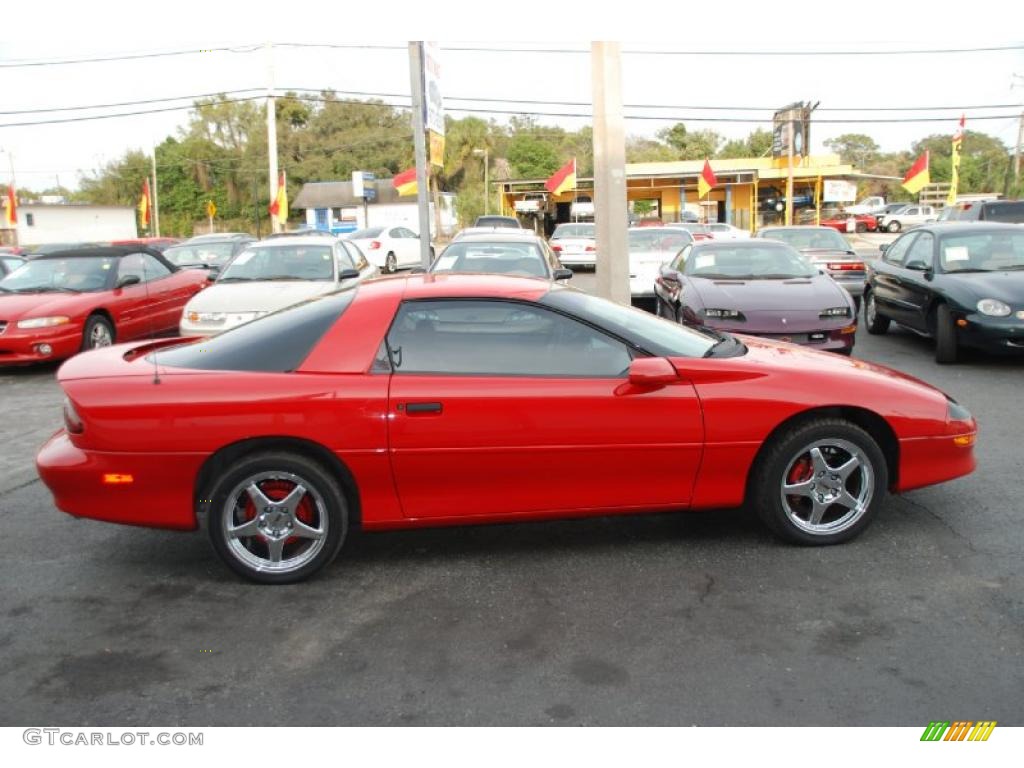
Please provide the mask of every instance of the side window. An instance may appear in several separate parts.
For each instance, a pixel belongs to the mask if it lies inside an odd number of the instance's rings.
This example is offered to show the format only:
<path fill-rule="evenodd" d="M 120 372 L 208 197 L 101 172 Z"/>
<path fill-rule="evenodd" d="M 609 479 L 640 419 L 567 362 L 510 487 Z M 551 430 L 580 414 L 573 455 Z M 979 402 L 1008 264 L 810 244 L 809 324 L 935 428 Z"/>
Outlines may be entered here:
<path fill-rule="evenodd" d="M 916 235 L 906 235 L 896 240 L 884 253 L 883 260 L 888 263 L 899 266 L 902 265 L 908 248 Z"/>
<path fill-rule="evenodd" d="M 350 262 L 349 267 L 353 265 L 355 269 L 361 271 L 368 266 L 367 259 L 360 249 L 353 243 L 342 241 L 342 245 L 347 251 Z"/>
<path fill-rule="evenodd" d="M 932 234 L 926 232 L 918 235 L 911 246 L 908 250 L 905 260 L 906 265 L 914 263 L 922 263 L 928 268 L 932 267 L 934 243 L 934 238 Z"/>
<path fill-rule="evenodd" d="M 920 210 L 916 207 L 911 207 L 906 209 L 904 213 L 909 216 L 912 215 L 918 215 Z"/>
<path fill-rule="evenodd" d="M 170 274 L 169 269 L 149 254 L 141 253 L 134 253 L 123 257 L 120 261 L 118 279 L 128 276 L 137 276 L 141 284 L 165 277 Z"/>
<path fill-rule="evenodd" d="M 406 302 L 401 306 L 387 338 L 395 373 L 427 373 L 461 375 L 616 378 L 625 376 L 632 358 L 625 344 L 579 321 L 531 304 L 506 301 L 450 300 Z"/>
<path fill-rule="evenodd" d="M 335 245 L 335 254 L 339 271 L 345 269 L 350 269 L 354 268 L 354 261 L 350 255 L 349 251 L 346 249 L 346 245 L 342 242 Z"/>

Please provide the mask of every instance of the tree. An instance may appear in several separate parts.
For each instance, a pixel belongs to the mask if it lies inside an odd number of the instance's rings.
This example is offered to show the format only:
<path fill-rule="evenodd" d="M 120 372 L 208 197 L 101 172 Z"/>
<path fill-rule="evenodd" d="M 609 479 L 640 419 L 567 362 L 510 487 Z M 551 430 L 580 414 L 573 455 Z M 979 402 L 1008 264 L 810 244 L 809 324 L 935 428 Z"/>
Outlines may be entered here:
<path fill-rule="evenodd" d="M 679 159 L 677 151 L 673 148 L 657 140 L 641 137 L 632 136 L 627 138 L 625 151 L 626 155 L 626 162 L 630 163 L 674 161 Z"/>
<path fill-rule="evenodd" d="M 869 164 L 877 160 L 879 147 L 872 138 L 863 134 L 852 133 L 841 135 L 825 141 L 824 145 L 835 153 L 839 154 L 842 162 L 853 165 L 863 170 L 867 168 Z"/>
<path fill-rule="evenodd" d="M 677 153 L 677 159 L 686 160 L 694 160 L 714 157 L 723 142 L 723 136 L 710 129 L 693 132 L 688 131 L 683 123 L 677 123 L 669 128 L 665 128 L 658 132 L 658 138 L 675 149 Z"/>
<path fill-rule="evenodd" d="M 511 164 L 515 175 L 524 178 L 547 178 L 566 161 L 560 161 L 553 147 L 548 143 L 529 133 L 515 133 L 511 141 L 508 152 L 508 159 Z"/>
<path fill-rule="evenodd" d="M 1004 190 L 1010 154 L 1005 145 L 997 138 L 978 132 L 966 131 L 962 141 L 958 191 L 965 193 L 976 192 L 995 192 Z M 920 140 L 912 145 L 911 154 L 914 159 L 926 150 L 930 152 L 930 175 L 933 182 L 948 182 L 951 177 L 952 134 L 935 134 Z"/>
<path fill-rule="evenodd" d="M 765 129 L 755 129 L 743 140 L 736 139 L 726 142 L 716 156 L 724 159 L 735 158 L 754 158 L 763 157 L 769 154 L 772 146 L 772 132 Z"/>

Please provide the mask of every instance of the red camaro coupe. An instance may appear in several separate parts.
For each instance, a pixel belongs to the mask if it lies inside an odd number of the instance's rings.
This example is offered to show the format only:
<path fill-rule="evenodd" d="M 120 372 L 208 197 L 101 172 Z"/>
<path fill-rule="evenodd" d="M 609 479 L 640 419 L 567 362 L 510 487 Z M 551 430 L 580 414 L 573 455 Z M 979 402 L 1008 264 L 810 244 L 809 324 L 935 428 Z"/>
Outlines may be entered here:
<path fill-rule="evenodd" d="M 157 252 L 138 245 L 82 248 L 45 255 L 27 261 L 0 281 L 0 365 L 28 364 L 67 358 L 82 350 L 111 345 L 116 340 L 132 340 L 169 332 L 176 333 L 184 306 L 191 297 L 209 283 L 206 270 L 184 270 L 171 265 Z"/>
<path fill-rule="evenodd" d="M 182 529 L 205 528 L 218 554 L 237 572 L 258 582 L 297 582 L 334 559 L 349 531 L 496 522 L 665 510 L 736 507 L 747 501 L 780 536 L 802 544 L 834 544 L 856 537 L 876 514 L 886 494 L 946 481 L 973 471 L 976 422 L 964 407 L 925 383 L 881 367 L 776 342 L 681 326 L 563 286 L 531 278 L 445 274 L 385 278 L 316 299 L 203 340 L 174 339 L 106 348 L 77 356 L 59 370 L 66 426 L 41 448 L 36 463 L 59 508 L 73 515 L 127 524 Z"/>

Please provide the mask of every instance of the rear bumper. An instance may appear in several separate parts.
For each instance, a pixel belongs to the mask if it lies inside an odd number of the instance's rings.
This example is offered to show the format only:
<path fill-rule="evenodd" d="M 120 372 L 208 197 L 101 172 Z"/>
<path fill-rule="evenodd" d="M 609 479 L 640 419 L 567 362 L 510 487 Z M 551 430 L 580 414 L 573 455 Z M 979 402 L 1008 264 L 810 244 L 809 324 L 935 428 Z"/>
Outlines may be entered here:
<path fill-rule="evenodd" d="M 66 432 L 62 430 L 52 436 L 39 451 L 36 458 L 36 467 L 41 479 L 51 492 L 59 509 L 73 516 L 131 525 L 186 530 L 196 529 L 197 524 L 193 494 L 195 479 L 206 456 L 199 454 L 150 454 L 98 452 L 81 449 L 72 444 Z M 104 483 L 104 475 L 131 476 L 132 482 L 110 484 Z"/>

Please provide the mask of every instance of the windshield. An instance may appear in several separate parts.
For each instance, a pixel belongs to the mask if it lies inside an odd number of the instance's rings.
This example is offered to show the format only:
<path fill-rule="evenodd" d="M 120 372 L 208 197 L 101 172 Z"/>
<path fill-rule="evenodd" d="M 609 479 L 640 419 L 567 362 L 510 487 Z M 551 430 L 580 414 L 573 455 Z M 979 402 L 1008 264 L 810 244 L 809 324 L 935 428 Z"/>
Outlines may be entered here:
<path fill-rule="evenodd" d="M 430 272 L 475 272 L 544 277 L 549 275 L 543 255 L 537 245 L 529 242 L 519 243 L 488 242 L 472 243 L 461 242 L 452 244 L 440 255 L 431 268 Z"/>
<path fill-rule="evenodd" d="M 474 225 L 480 227 L 496 227 L 521 228 L 518 220 L 512 218 L 499 216 L 479 216 Z"/>
<path fill-rule="evenodd" d="M 692 237 L 686 229 L 632 229 L 628 231 L 628 245 L 630 253 L 661 252 L 677 252 L 686 245 L 694 241 Z"/>
<path fill-rule="evenodd" d="M 624 306 L 612 301 L 579 291 L 570 290 L 553 290 L 541 299 L 541 303 L 566 312 L 607 330 L 651 353 L 666 356 L 703 357 L 717 343 L 727 337 L 715 331 L 693 329 L 655 316 L 641 309 Z"/>
<path fill-rule="evenodd" d="M 347 239 L 351 240 L 364 239 L 370 239 L 380 237 L 385 228 L 383 227 L 371 227 L 367 228 L 361 229 L 350 234 Z"/>
<path fill-rule="evenodd" d="M 793 250 L 785 245 L 766 244 L 749 247 L 731 247 L 727 246 L 695 247 L 686 262 L 684 273 L 691 276 L 715 279 L 740 279 L 744 280 L 810 278 L 820 273 Z"/>
<path fill-rule="evenodd" d="M 299 245 L 283 243 L 248 249 L 239 254 L 220 275 L 219 282 L 262 280 L 333 280 L 335 276 L 332 246 L 326 245 Z"/>
<path fill-rule="evenodd" d="M 828 228 L 818 229 L 779 229 L 765 230 L 762 234 L 763 238 L 782 242 L 799 250 L 836 250 L 847 251 L 852 250 L 846 240 L 835 230 Z"/>
<path fill-rule="evenodd" d="M 552 239 L 573 237 L 584 238 L 595 238 L 595 225 L 591 224 L 562 224 L 557 227 L 552 235 Z"/>
<path fill-rule="evenodd" d="M 1024 231 L 1019 233 L 1000 231 L 987 233 L 971 233 L 948 235 L 942 238 L 940 252 L 940 264 L 941 270 L 948 273 L 965 272 L 991 272 L 1024 269 Z"/>
<path fill-rule="evenodd" d="M 165 258 L 176 266 L 191 266 L 195 265 L 214 266 L 223 266 L 231 257 L 234 246 L 233 242 L 212 242 L 208 243 L 185 244 L 169 247 L 163 253 Z"/>
<path fill-rule="evenodd" d="M 10 292 L 70 291 L 83 292 L 104 290 L 109 284 L 111 274 L 116 271 L 116 257 L 39 258 L 26 262 L 0 281 L 0 289 Z"/>

